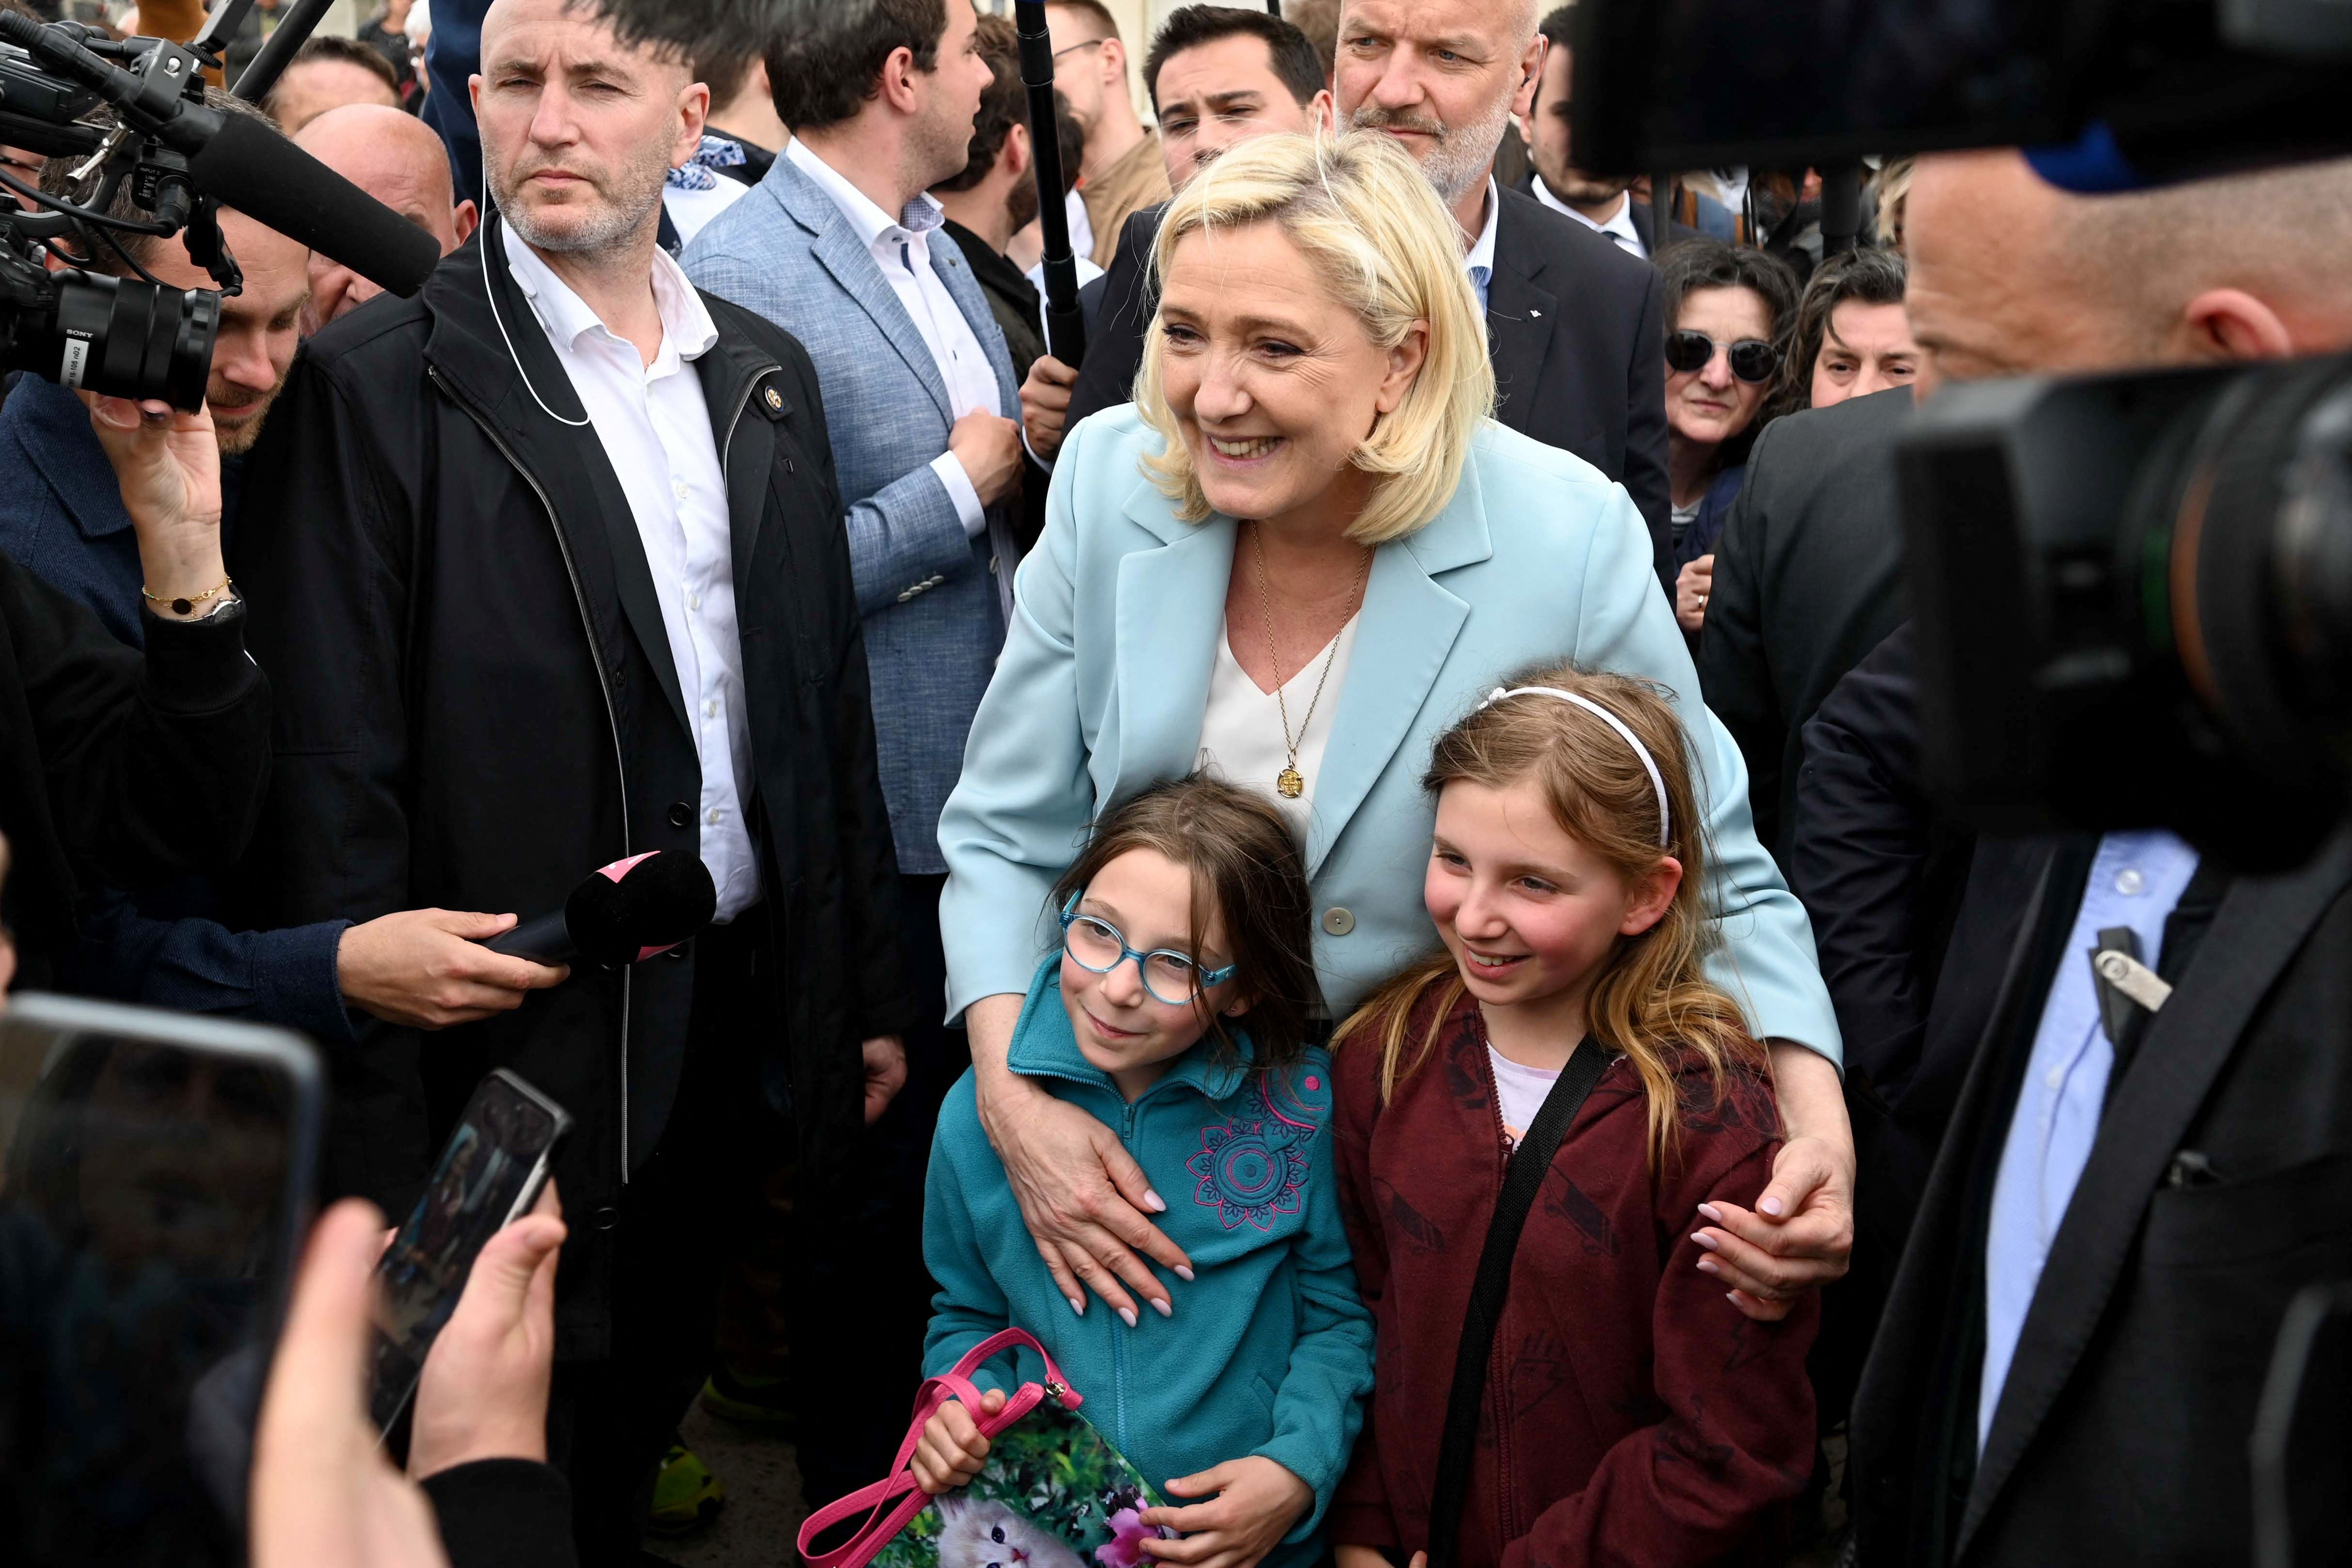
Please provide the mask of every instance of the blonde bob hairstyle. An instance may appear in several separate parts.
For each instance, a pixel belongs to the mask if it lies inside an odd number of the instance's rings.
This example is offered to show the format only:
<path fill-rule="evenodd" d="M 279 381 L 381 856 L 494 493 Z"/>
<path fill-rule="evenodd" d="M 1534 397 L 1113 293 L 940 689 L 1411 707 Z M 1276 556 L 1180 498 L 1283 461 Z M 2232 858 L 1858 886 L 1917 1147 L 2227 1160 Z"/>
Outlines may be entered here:
<path fill-rule="evenodd" d="M 1465 269 L 1459 227 L 1415 162 L 1383 131 L 1358 131 L 1328 138 L 1278 133 L 1252 139 L 1223 153 L 1173 199 L 1161 227 L 1152 262 L 1156 279 L 1164 279 L 1177 246 L 1196 233 L 1263 222 L 1278 223 L 1338 301 L 1354 312 L 1370 341 L 1385 353 L 1404 341 L 1418 322 L 1428 326 L 1425 361 L 1397 409 L 1381 418 L 1352 455 L 1354 465 L 1379 480 L 1365 508 L 1346 531 L 1350 539 L 1371 546 L 1410 535 L 1433 519 L 1454 497 L 1478 425 L 1492 411 L 1496 392 L 1483 315 Z M 1134 398 L 1143 420 L 1164 440 L 1163 452 L 1143 463 L 1148 474 L 1190 523 L 1206 521 L 1212 511 L 1165 392 L 1162 336 L 1157 318 L 1148 330 Z"/>

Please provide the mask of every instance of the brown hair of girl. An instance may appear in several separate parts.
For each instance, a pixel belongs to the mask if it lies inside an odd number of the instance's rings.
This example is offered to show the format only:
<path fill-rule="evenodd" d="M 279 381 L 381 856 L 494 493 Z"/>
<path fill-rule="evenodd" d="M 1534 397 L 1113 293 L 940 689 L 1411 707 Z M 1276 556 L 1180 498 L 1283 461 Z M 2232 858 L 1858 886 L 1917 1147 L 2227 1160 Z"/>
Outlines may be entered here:
<path fill-rule="evenodd" d="M 1620 938 L 1595 982 L 1588 1006 L 1589 1039 L 1626 1055 L 1646 1090 L 1653 1166 L 1671 1154 L 1680 1128 L 1676 1064 L 1695 1055 L 1707 1064 L 1719 1099 L 1727 1072 L 1736 1065 L 1762 1069 L 1767 1061 L 1735 1002 L 1704 978 L 1701 963 L 1716 937 L 1703 904 L 1708 852 L 1680 723 L 1663 689 L 1650 682 L 1559 664 L 1521 670 L 1505 683 L 1506 689 L 1547 686 L 1577 694 L 1608 709 L 1639 737 L 1656 764 L 1669 803 L 1670 832 L 1663 850 L 1656 794 L 1639 757 L 1603 720 L 1574 705 L 1540 693 L 1510 696 L 1481 707 L 1456 723 L 1436 742 L 1423 786 L 1433 796 L 1456 780 L 1499 789 L 1536 780 L 1561 830 L 1631 880 L 1649 873 L 1666 855 L 1681 862 L 1683 879 L 1666 912 L 1646 933 Z M 1340 1043 L 1378 1040 L 1382 1102 L 1429 1057 L 1442 1025 L 1466 990 L 1452 956 L 1442 951 L 1388 981 L 1338 1032 Z M 1418 1041 L 1408 1040 L 1412 1018 L 1433 995 L 1436 1000 Z"/>
<path fill-rule="evenodd" d="M 1188 930 L 1192 953 L 1203 952 L 1209 931 L 1221 921 L 1238 996 L 1249 1005 L 1240 1020 L 1255 1045 L 1255 1069 L 1280 1069 L 1297 1061 L 1307 1049 L 1319 997 L 1312 954 L 1311 900 L 1302 851 L 1287 821 L 1268 800 L 1198 772 L 1181 779 L 1155 784 L 1099 818 L 1079 858 L 1055 883 L 1052 896 L 1056 915 L 1111 862 L 1130 851 L 1150 850 L 1191 872 L 1192 894 Z M 1233 1061 L 1237 1047 L 1221 1011 L 1209 1008 L 1204 998 L 1195 998 L 1219 1060 Z"/>

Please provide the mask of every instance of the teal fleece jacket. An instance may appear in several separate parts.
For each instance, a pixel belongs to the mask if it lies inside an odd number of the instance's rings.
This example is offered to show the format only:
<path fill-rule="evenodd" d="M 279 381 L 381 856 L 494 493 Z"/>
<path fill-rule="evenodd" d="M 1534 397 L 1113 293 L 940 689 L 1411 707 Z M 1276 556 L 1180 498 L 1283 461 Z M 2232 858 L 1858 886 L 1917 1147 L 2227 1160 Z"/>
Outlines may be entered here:
<path fill-rule="evenodd" d="M 1145 1309 L 1132 1330 L 1097 1299 L 1077 1317 L 1040 1260 L 1001 1163 L 981 1127 L 970 1073 L 952 1089 L 940 1113 L 928 1177 L 923 1250 L 939 1290 L 923 1362 L 927 1375 L 941 1374 L 982 1339 L 1011 1325 L 1024 1328 L 1047 1348 L 1084 1401 L 1083 1415 L 1157 1487 L 1232 1459 L 1260 1455 L 1284 1465 L 1314 1490 L 1313 1509 L 1265 1561 L 1272 1568 L 1312 1563 L 1321 1552 L 1321 1521 L 1349 1462 L 1373 1378 L 1373 1322 L 1360 1297 L 1340 1213 L 1330 1123 L 1334 1100 L 1330 1059 L 1318 1051 L 1276 1075 L 1216 1063 L 1204 1041 L 1132 1105 L 1080 1052 L 1058 992 L 1059 953 L 1039 966 L 1010 1047 L 1009 1066 L 1111 1126 L 1170 1207 L 1157 1222 L 1192 1260 L 1194 1282 L 1162 1272 L 1175 1312 L 1170 1320 Z M 983 1390 L 1042 1379 L 1043 1367 L 1024 1350 L 1015 1372 L 1003 1357 L 974 1380 Z"/>

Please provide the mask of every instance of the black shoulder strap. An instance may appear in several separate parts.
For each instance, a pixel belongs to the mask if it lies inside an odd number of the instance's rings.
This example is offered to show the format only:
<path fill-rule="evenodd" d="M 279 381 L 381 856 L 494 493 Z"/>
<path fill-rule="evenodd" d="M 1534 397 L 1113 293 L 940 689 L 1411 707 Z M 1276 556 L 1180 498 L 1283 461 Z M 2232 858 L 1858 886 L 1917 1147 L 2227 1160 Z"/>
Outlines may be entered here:
<path fill-rule="evenodd" d="M 1430 1516 L 1429 1568 L 1452 1568 L 1457 1557 L 1461 1522 L 1495 1333 L 1507 1291 L 1512 1263 L 1527 1216 L 1570 1126 L 1613 1054 L 1589 1039 L 1571 1055 L 1508 1163 L 1500 1197 L 1481 1250 L 1454 1368 L 1442 1437 Z"/>

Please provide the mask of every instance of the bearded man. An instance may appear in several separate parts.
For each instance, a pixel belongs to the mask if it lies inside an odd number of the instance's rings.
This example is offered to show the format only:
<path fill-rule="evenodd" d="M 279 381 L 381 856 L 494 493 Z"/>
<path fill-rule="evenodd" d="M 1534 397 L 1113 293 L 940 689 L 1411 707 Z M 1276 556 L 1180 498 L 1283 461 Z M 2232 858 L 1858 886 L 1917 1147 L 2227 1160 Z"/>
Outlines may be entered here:
<path fill-rule="evenodd" d="M 583 1562 L 632 1562 L 656 1464 L 709 1364 L 725 1242 L 784 1138 L 797 1136 L 803 1168 L 824 1171 L 903 1078 L 896 865 L 876 761 L 862 630 L 815 370 L 793 336 L 695 287 L 656 245 L 665 174 L 698 147 L 709 94 L 677 57 L 622 44 L 593 11 L 557 0 L 496 0 L 482 26 L 482 72 L 469 82 L 494 212 L 416 296 L 350 313 L 312 338 L 253 466 L 239 570 L 257 605 L 257 658 L 288 676 L 278 688 L 276 774 L 252 872 L 286 919 L 355 918 L 421 904 L 534 913 L 557 908 L 585 872 L 647 851 L 701 859 L 717 888 L 717 921 L 687 946 L 624 971 L 579 970 L 512 1012 L 433 1036 L 374 1026 L 337 1059 L 330 1183 L 401 1211 L 421 1189 L 431 1152 L 486 1068 L 509 1067 L 570 1110 L 575 1126 L 554 1162 L 571 1231 L 561 1267 L 550 1453 L 569 1472 Z"/>

